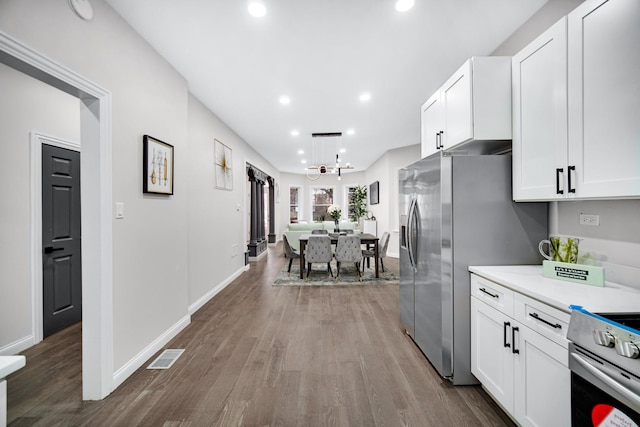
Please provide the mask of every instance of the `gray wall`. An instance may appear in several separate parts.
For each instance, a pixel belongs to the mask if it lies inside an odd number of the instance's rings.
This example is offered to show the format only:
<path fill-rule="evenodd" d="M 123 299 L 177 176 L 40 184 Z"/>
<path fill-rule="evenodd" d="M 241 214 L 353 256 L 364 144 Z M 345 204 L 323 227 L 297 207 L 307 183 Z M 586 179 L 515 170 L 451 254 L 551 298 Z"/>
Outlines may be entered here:
<path fill-rule="evenodd" d="M 0 197 L 3 207 L 0 213 L 0 225 L 3 235 L 0 251 L 0 350 L 5 346 L 25 340 L 32 335 L 32 301 L 30 251 L 31 234 L 30 223 L 31 207 L 30 184 L 30 132 L 34 131 L 76 143 L 80 141 L 80 105 L 78 99 L 5 66 L 0 63 L 0 149 L 0 182 L 4 183 L 0 188 Z"/>
<path fill-rule="evenodd" d="M 112 95 L 112 122 L 113 202 L 125 203 L 125 219 L 113 219 L 113 345 L 114 373 L 124 367 L 173 327 L 189 318 L 190 310 L 244 269 L 243 249 L 247 238 L 243 235 L 245 204 L 244 160 L 250 161 L 278 179 L 279 174 L 215 116 L 189 95 L 186 81 L 143 40 L 103 1 L 93 0 L 94 18 L 91 22 L 81 21 L 71 10 L 66 0 L 3 0 L 0 4 L 0 29 L 25 44 L 109 90 Z M 80 109 L 78 100 L 2 66 L 0 70 L 0 112 L 0 134 L 2 155 L 0 177 L 4 178 L 3 195 L 2 227 L 14 247 L 3 246 L 0 276 L 0 354 L 14 347 L 16 342 L 28 342 L 33 336 L 30 278 L 29 151 L 28 131 L 37 130 L 57 137 L 79 140 Z M 174 145 L 175 152 L 174 196 L 144 195 L 141 188 L 142 164 L 142 137 L 146 133 Z M 232 192 L 214 190 L 213 169 L 213 138 L 218 138 L 233 149 L 235 186 Z M 236 244 L 240 253 L 232 258 L 230 251 Z"/>

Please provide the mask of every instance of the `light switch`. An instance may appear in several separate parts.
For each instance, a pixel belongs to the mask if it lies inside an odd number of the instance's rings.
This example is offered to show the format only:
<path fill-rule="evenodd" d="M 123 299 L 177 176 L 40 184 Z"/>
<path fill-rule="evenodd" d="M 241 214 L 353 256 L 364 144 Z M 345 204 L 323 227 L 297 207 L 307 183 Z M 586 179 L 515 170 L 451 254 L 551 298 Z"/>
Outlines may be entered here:
<path fill-rule="evenodd" d="M 117 203 L 116 204 L 116 219 L 123 219 L 124 217 L 124 203 L 119 202 Z"/>

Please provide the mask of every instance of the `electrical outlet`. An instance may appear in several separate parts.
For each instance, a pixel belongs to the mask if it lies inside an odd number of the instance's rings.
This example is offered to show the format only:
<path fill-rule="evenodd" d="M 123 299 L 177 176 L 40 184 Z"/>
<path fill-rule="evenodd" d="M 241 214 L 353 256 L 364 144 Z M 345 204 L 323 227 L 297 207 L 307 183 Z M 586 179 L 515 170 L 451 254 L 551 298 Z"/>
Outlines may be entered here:
<path fill-rule="evenodd" d="M 599 215 L 597 214 L 587 214 L 581 213 L 579 219 L 580 217 L 580 225 L 597 226 L 599 226 Z"/>

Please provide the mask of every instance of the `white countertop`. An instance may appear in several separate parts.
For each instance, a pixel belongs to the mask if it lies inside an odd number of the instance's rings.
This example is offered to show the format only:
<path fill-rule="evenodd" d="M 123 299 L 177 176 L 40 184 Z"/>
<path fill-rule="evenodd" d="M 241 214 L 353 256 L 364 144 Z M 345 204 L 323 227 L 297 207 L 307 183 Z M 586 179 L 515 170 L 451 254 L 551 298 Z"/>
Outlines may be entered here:
<path fill-rule="evenodd" d="M 626 312 L 640 312 L 640 291 L 626 286 L 610 282 L 605 282 L 605 287 L 600 287 L 548 278 L 543 276 L 543 270 L 541 265 L 531 265 L 527 266 L 470 266 L 469 271 L 494 282 L 564 311 L 570 313 L 569 305 L 579 305 L 592 312 L 599 313 Z"/>
<path fill-rule="evenodd" d="M 0 380 L 5 378 L 12 373 L 20 369 L 25 366 L 26 362 L 25 356 L 19 356 L 0 356 Z"/>

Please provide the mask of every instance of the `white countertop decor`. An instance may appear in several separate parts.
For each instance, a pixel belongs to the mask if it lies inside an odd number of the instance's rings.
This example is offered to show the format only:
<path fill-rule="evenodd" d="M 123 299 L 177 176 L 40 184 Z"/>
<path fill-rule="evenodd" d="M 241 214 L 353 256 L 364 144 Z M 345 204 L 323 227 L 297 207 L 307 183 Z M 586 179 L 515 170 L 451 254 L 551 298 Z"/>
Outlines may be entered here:
<path fill-rule="evenodd" d="M 630 312 L 640 312 L 640 293 L 637 289 L 607 281 L 604 287 L 598 287 L 548 278 L 543 276 L 543 270 L 541 265 L 535 265 L 517 266 L 470 266 L 469 271 L 494 282 L 547 304 L 565 312 L 570 313 L 569 305 L 579 305 L 592 312 L 599 313 Z"/>

